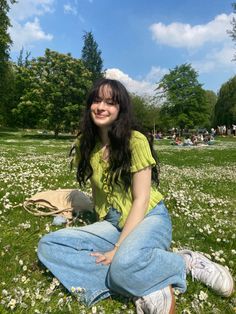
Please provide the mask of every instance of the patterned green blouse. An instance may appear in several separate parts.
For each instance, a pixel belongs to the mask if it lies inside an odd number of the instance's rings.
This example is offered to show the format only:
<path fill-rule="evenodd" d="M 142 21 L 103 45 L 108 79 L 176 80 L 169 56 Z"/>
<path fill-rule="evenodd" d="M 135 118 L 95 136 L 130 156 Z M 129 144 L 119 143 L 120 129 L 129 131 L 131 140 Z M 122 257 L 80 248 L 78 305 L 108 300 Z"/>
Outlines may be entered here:
<path fill-rule="evenodd" d="M 93 170 L 93 174 L 90 180 L 93 188 L 93 193 L 95 208 L 100 220 L 103 220 L 112 206 L 121 213 L 119 224 L 119 227 L 123 227 L 132 205 L 132 199 L 131 188 L 126 193 L 124 190 L 123 184 L 114 184 L 113 189 L 109 185 L 107 181 L 107 176 L 109 169 L 109 161 L 105 161 L 102 157 L 102 146 L 100 142 L 98 142 L 93 150 L 91 158 L 91 165 Z M 154 166 L 156 163 L 151 153 L 148 141 L 144 135 L 137 131 L 132 131 L 130 142 L 131 154 L 131 173 L 134 173 L 143 169 L 149 166 Z M 156 187 L 152 185 L 151 189 L 149 205 L 146 214 L 161 201 L 163 197 Z M 76 164 L 78 163 L 79 157 L 79 139 L 76 143 Z"/>

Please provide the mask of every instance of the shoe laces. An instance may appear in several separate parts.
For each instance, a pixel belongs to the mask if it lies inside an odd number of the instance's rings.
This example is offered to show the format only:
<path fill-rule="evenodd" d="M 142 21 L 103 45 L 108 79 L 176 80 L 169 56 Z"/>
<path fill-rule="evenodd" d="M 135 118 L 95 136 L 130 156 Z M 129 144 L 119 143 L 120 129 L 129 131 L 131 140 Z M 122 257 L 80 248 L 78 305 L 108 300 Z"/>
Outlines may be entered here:
<path fill-rule="evenodd" d="M 189 267 L 192 277 L 193 282 L 195 280 L 193 279 L 202 280 L 205 282 L 207 282 L 209 278 L 209 274 L 213 272 L 214 270 L 214 266 L 213 264 L 201 259 L 202 258 L 195 258 L 190 262 Z"/>

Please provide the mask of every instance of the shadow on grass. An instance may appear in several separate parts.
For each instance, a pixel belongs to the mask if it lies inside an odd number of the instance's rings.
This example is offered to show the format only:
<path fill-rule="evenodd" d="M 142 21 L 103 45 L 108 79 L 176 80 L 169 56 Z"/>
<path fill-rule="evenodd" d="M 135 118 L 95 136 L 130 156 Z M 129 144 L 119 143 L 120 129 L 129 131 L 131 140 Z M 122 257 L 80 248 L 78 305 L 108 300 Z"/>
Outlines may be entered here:
<path fill-rule="evenodd" d="M 71 140 L 72 138 L 72 140 L 76 138 L 76 136 L 74 135 L 67 134 L 59 135 L 56 137 L 52 134 L 45 134 L 41 133 L 43 134 L 23 134 L 22 136 L 23 138 L 32 139 L 49 140 L 53 139 L 58 140 L 63 140 L 67 139 Z"/>
<path fill-rule="evenodd" d="M 7 132 L 0 132 L 0 137 L 9 138 L 14 138 L 15 137 L 15 133 Z"/>
<path fill-rule="evenodd" d="M 37 132 L 36 130 L 32 130 L 28 131 L 23 129 L 17 129 L 0 127 L 0 137 L 5 138 L 12 138 L 19 137 L 27 139 L 32 139 L 32 140 L 36 139 L 43 140 L 49 140 L 53 139 L 58 140 L 65 140 L 67 139 L 72 140 L 76 138 L 76 135 L 69 134 L 64 133 L 60 134 L 56 137 L 55 135 L 48 131 Z"/>

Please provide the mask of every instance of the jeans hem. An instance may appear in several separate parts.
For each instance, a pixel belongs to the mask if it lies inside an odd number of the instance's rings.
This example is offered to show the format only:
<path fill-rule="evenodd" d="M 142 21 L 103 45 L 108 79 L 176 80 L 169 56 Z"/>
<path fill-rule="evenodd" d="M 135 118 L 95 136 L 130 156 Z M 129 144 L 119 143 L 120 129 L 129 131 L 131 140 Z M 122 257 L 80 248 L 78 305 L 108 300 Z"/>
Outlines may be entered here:
<path fill-rule="evenodd" d="M 102 290 L 94 292 L 88 299 L 87 297 L 86 304 L 89 308 L 90 307 L 94 305 L 96 303 L 102 300 L 103 299 L 108 298 L 111 294 L 110 290 L 106 289 L 107 290 Z"/>

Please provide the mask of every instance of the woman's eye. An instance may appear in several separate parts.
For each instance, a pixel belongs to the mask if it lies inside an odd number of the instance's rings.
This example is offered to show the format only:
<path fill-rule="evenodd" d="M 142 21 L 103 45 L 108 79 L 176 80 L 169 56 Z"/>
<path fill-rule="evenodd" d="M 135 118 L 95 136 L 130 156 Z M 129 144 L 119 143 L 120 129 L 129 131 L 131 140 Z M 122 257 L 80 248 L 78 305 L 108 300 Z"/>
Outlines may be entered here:
<path fill-rule="evenodd" d="M 102 100 L 98 98 L 95 98 L 93 101 L 93 103 L 100 103 Z"/>
<path fill-rule="evenodd" d="M 103 102 L 105 104 L 110 106 L 115 105 L 115 101 L 114 103 L 113 99 L 106 99 L 98 98 L 94 98 L 93 103 L 94 103 L 98 104 Z"/>
<path fill-rule="evenodd" d="M 106 100 L 106 104 L 110 105 L 114 105 L 114 104 L 113 100 Z"/>

